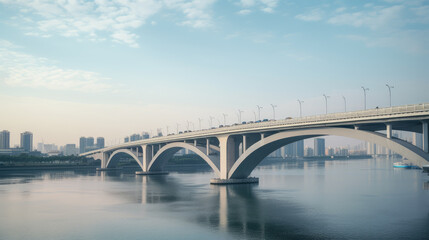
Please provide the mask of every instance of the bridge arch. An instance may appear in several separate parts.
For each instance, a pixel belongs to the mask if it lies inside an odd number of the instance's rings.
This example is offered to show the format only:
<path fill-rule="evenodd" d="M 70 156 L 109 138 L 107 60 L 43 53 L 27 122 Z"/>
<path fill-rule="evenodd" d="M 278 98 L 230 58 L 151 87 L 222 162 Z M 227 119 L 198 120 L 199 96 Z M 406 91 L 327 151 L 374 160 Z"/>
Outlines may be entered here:
<path fill-rule="evenodd" d="M 429 164 L 429 153 L 424 152 L 423 150 L 405 141 L 395 138 L 388 139 L 384 134 L 368 131 L 343 128 L 314 128 L 316 129 L 311 129 L 281 132 L 262 139 L 251 146 L 235 161 L 228 174 L 228 178 L 238 179 L 248 177 L 254 169 L 264 158 L 277 149 L 285 145 L 301 140 L 314 137 L 331 135 L 347 137 L 369 142 L 385 147 L 401 155 L 409 160 L 413 164 L 420 167 Z"/>
<path fill-rule="evenodd" d="M 130 156 L 137 162 L 142 169 L 143 169 L 143 166 L 141 162 L 138 158 L 131 150 L 127 149 L 119 149 L 110 154 L 110 155 L 107 162 L 106 167 L 107 168 L 113 168 L 116 166 L 117 162 L 115 158 L 114 159 L 115 155 L 122 153 L 128 154 Z"/>
<path fill-rule="evenodd" d="M 174 154 L 183 149 L 187 149 L 193 152 L 202 158 L 213 170 L 217 175 L 220 175 L 219 166 L 220 163 L 218 155 L 205 155 L 206 148 L 204 147 L 195 146 L 191 144 L 182 142 L 173 142 L 175 143 L 170 143 L 164 146 L 158 151 L 149 164 L 147 171 L 162 171 L 163 166 L 168 160 L 172 158 Z"/>

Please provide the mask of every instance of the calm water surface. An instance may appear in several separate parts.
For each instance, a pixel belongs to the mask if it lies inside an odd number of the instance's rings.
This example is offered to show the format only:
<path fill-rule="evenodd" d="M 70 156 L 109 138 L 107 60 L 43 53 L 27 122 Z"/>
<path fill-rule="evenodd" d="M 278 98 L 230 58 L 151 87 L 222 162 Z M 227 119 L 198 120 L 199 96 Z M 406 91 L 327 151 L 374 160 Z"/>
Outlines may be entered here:
<path fill-rule="evenodd" d="M 392 163 L 398 160 L 378 159 L 340 161 L 284 162 L 260 166 L 251 175 L 261 178 L 258 185 L 213 186 L 209 184 L 210 178 L 214 177 L 213 173 L 205 171 L 190 171 L 173 172 L 166 176 L 136 176 L 131 173 L 121 173 L 65 171 L 13 173 L 0 175 L 0 239 L 12 240 L 19 239 L 172 239 L 429 239 L 429 176 L 420 170 L 392 169 Z"/>

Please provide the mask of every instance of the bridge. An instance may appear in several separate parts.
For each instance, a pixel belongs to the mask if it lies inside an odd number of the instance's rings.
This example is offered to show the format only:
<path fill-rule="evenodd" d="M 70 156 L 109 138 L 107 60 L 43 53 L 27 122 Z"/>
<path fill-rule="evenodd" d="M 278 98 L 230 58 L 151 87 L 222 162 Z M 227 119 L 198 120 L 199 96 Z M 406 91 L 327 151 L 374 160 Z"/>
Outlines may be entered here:
<path fill-rule="evenodd" d="M 254 168 L 268 155 L 279 148 L 294 142 L 309 138 L 331 135 L 347 137 L 369 142 L 387 148 L 405 158 L 414 165 L 421 167 L 429 165 L 428 125 L 429 121 L 429 103 L 409 105 L 350 112 L 328 114 L 290 119 L 275 120 L 243 124 L 237 124 L 212 129 L 189 132 L 129 142 L 84 153 L 79 155 L 101 160 L 101 170 L 114 169 L 118 162 L 118 154 L 128 154 L 138 163 L 142 171 L 135 174 L 162 174 L 164 164 L 182 149 L 187 149 L 198 155 L 211 167 L 218 178 L 210 180 L 212 184 L 244 183 L 259 181 L 258 179 L 249 177 Z M 400 139 L 392 136 L 392 130 L 403 130 L 422 134 L 422 148 Z"/>

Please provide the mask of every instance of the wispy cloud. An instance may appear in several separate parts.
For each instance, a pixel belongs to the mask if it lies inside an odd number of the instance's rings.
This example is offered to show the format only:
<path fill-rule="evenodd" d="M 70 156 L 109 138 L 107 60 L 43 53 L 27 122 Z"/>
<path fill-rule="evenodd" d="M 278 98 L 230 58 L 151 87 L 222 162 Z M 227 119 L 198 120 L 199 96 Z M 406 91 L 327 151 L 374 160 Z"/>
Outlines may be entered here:
<path fill-rule="evenodd" d="M 385 27 L 392 26 L 396 27 L 403 24 L 403 14 L 404 7 L 400 5 L 396 5 L 394 6 L 378 8 L 374 8 L 369 11 L 358 11 L 354 12 L 342 13 L 332 17 L 328 21 L 328 23 L 336 25 L 350 25 L 356 27 L 367 27 L 373 30 Z"/>
<path fill-rule="evenodd" d="M 244 8 L 236 13 L 243 15 L 251 13 L 251 8 L 257 8 L 261 11 L 268 13 L 273 13 L 275 9 L 278 5 L 278 0 L 240 0 L 238 3 L 239 6 Z"/>
<path fill-rule="evenodd" d="M 16 51 L 21 48 L 7 41 L 0 40 L 0 62 L 3 62 L 0 66 L 0 80 L 10 86 L 38 88 L 44 88 L 54 90 L 68 90 L 84 92 L 100 92 L 112 89 L 112 86 L 105 82 L 109 79 L 103 77 L 96 73 L 87 71 L 60 68 L 51 63 L 48 59 L 37 57 Z"/>
<path fill-rule="evenodd" d="M 103 41 L 107 39 L 133 47 L 140 47 L 137 41 L 138 37 L 136 30 L 141 27 L 152 17 L 158 13 L 163 9 L 168 9 L 180 12 L 184 19 L 178 23 L 181 25 L 188 26 L 195 28 L 201 28 L 208 27 L 213 25 L 212 17 L 210 13 L 210 8 L 217 0 L 115 0 L 109 1 L 105 0 L 87 1 L 80 0 L 74 1 L 50 1 L 28 0 L 0 0 L 0 3 L 16 6 L 20 11 L 20 17 L 16 19 L 22 22 L 27 35 L 43 37 L 50 37 L 54 35 L 59 35 L 65 37 L 75 37 L 81 39 L 88 39 L 92 41 Z"/>
<path fill-rule="evenodd" d="M 319 21 L 323 19 L 323 11 L 320 9 L 314 9 L 309 12 L 303 14 L 299 14 L 295 16 L 295 18 L 303 21 L 307 21 L 312 22 Z"/>

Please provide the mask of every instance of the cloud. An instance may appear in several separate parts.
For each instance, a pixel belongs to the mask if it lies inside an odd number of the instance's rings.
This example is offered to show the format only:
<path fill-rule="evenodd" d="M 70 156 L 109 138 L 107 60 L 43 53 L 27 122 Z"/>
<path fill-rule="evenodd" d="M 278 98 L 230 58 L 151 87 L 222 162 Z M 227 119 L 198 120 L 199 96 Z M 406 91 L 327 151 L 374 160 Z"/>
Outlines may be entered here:
<path fill-rule="evenodd" d="M 360 11 L 348 13 L 342 13 L 332 17 L 328 21 L 328 23 L 336 25 L 348 25 L 356 27 L 367 27 L 373 30 L 379 29 L 385 27 L 393 26 L 397 27 L 402 24 L 403 18 L 402 14 L 404 7 L 400 5 L 394 5 L 396 6 L 378 8 L 374 8 L 368 11 Z"/>
<path fill-rule="evenodd" d="M 250 8 L 258 7 L 261 11 L 268 13 L 273 13 L 278 4 L 278 0 L 240 0 L 238 3 L 239 6 L 244 8 L 236 13 L 243 15 L 248 14 L 251 12 Z"/>
<path fill-rule="evenodd" d="M 112 86 L 106 82 L 107 78 L 103 78 L 98 74 L 93 72 L 61 68 L 54 65 L 47 59 L 33 56 L 16 51 L 18 47 L 9 42 L 0 39 L 0 62 L 3 62 L 0 66 L 0 78 L 5 84 L 12 86 L 38 88 L 44 88 L 54 90 L 70 90 L 84 92 L 100 92 L 112 89 Z"/>
<path fill-rule="evenodd" d="M 295 18 L 303 21 L 307 21 L 312 22 L 319 21 L 323 19 L 323 11 L 319 9 L 313 9 L 313 10 L 307 13 L 303 14 L 296 15 Z"/>
<path fill-rule="evenodd" d="M 251 13 L 252 11 L 248 9 L 243 9 L 237 12 L 237 13 L 241 15 L 246 15 Z"/>
<path fill-rule="evenodd" d="M 139 36 L 134 32 L 147 22 L 152 23 L 148 19 L 160 12 L 163 8 L 177 11 L 183 14 L 184 20 L 180 21 L 179 25 L 189 26 L 195 28 L 201 28 L 208 27 L 213 25 L 212 17 L 210 13 L 210 8 L 217 0 L 114 0 L 76 1 L 53 1 L 25 0 L 0 0 L 0 3 L 16 6 L 20 11 L 20 16 L 17 18 L 27 31 L 26 35 L 42 37 L 50 37 L 54 35 L 59 35 L 65 37 L 73 37 L 81 39 L 88 39 L 92 41 L 102 41 L 109 37 L 112 41 L 128 45 L 131 47 L 139 47 L 137 40 Z"/>

